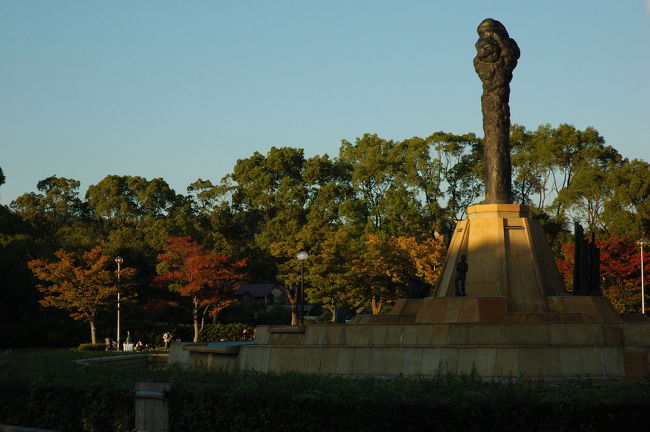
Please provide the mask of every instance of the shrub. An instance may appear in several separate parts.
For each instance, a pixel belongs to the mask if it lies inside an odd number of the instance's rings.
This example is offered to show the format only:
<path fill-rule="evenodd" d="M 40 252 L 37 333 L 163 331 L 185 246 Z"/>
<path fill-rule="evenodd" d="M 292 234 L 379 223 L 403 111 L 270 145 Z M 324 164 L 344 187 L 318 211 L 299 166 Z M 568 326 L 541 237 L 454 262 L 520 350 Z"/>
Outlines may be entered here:
<path fill-rule="evenodd" d="M 211 324 L 206 326 L 200 334 L 200 340 L 204 342 L 231 341 L 252 340 L 254 331 L 254 327 L 246 324 L 238 323 L 232 324 Z"/>
<path fill-rule="evenodd" d="M 107 348 L 105 343 L 99 343 L 95 344 L 89 343 L 83 343 L 78 346 L 77 350 L 80 351 L 103 351 Z"/>

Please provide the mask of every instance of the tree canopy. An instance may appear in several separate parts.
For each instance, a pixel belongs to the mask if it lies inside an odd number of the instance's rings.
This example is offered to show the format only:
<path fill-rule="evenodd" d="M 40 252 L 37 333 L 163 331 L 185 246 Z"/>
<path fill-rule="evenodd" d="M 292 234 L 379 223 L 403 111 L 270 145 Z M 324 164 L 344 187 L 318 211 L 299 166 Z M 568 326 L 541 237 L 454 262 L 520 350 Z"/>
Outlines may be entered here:
<path fill-rule="evenodd" d="M 272 147 L 264 154 L 259 151 L 239 160 L 222 180 L 198 178 L 188 185 L 184 194 L 175 192 L 164 179 L 110 174 L 80 194 L 78 180 L 53 175 L 37 182 L 36 191 L 22 195 L 0 211 L 0 275 L 4 281 L 0 291 L 1 303 L 24 302 L 32 310 L 38 309 L 37 299 L 52 305 L 66 298 L 51 287 L 66 287 L 64 292 L 73 292 L 74 278 L 69 286 L 53 278 L 52 262 L 58 262 L 67 278 L 79 277 L 72 268 L 94 269 L 88 260 L 110 262 L 100 256 L 122 256 L 130 267 L 138 269 L 131 283 L 142 307 L 155 303 L 189 300 L 196 327 L 230 301 L 235 287 L 244 272 L 250 282 L 284 284 L 296 319 L 301 264 L 295 257 L 300 249 L 309 252 L 309 259 L 303 263 L 307 301 L 331 319 L 339 305 L 358 312 L 382 313 L 400 296 L 409 295 L 409 285 L 415 280 L 429 286 L 435 284 L 455 222 L 466 217 L 466 207 L 481 202 L 483 191 L 483 142 L 478 136 L 438 131 L 427 136 L 395 140 L 368 133 L 353 140 L 342 140 L 337 154 L 306 157 L 302 148 Z M 542 222 L 552 249 L 563 264 L 573 235 L 569 228 L 577 220 L 597 237 L 613 261 L 627 261 L 630 273 L 636 264 L 632 254 L 614 253 L 616 239 L 638 239 L 650 233 L 650 163 L 625 158 L 592 127 L 581 130 L 570 124 L 542 125 L 533 130 L 514 124 L 511 129 L 514 202 L 530 206 L 532 216 Z M 614 269 L 605 281 L 606 290 L 623 310 L 639 309 L 632 300 L 635 277 L 616 279 Z M 70 302 L 66 307 L 88 320 L 104 308 L 83 312 Z M 111 283 L 97 276 L 96 289 L 110 292 Z M 47 284 L 49 292 L 35 290 L 34 274 Z M 22 313 L 11 311 L 12 320 L 21 319 Z M 162 284 L 174 291 L 161 290 Z M 0 185 L 5 177 L 0 170 Z"/>

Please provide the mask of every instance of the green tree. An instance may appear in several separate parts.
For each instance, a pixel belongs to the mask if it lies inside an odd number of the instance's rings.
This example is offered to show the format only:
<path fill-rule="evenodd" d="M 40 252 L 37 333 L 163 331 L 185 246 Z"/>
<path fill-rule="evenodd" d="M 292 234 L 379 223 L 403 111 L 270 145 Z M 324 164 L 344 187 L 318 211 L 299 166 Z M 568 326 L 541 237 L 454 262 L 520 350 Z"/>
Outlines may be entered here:
<path fill-rule="evenodd" d="M 54 236 L 61 228 L 68 227 L 83 217 L 86 211 L 84 203 L 78 198 L 79 181 L 62 177 L 52 176 L 37 182 L 38 193 L 27 193 L 20 196 L 11 203 L 11 208 L 30 224 L 37 236 Z"/>
<path fill-rule="evenodd" d="M 592 231 L 606 231 L 607 227 L 602 217 L 606 202 L 611 199 L 612 189 L 609 183 L 611 179 L 611 172 L 621 166 L 622 159 L 616 150 L 608 146 L 594 147 L 582 149 L 576 157 L 578 161 L 573 170 L 571 183 L 560 191 L 555 201 L 556 206 L 571 211 L 580 220 L 586 222 L 588 229 Z"/>
<path fill-rule="evenodd" d="M 642 237 L 646 233 L 650 233 L 650 194 L 650 164 L 641 160 L 635 159 L 629 162 L 625 161 L 622 166 L 615 168 L 609 172 L 608 184 L 612 189 L 612 193 L 609 199 L 605 202 L 602 218 L 608 232 L 618 236 L 624 236 L 634 238 Z"/>
<path fill-rule="evenodd" d="M 359 312 L 367 306 L 364 300 L 354 295 L 352 288 L 354 284 L 353 278 L 358 275 L 352 271 L 352 263 L 361 245 L 359 239 L 352 236 L 348 230 L 342 227 L 338 229 L 323 231 L 321 240 L 317 242 L 311 251 L 308 261 L 308 279 L 310 283 L 310 288 L 307 292 L 308 299 L 311 304 L 320 304 L 331 313 L 332 319 L 334 321 L 336 308 L 340 306 Z"/>

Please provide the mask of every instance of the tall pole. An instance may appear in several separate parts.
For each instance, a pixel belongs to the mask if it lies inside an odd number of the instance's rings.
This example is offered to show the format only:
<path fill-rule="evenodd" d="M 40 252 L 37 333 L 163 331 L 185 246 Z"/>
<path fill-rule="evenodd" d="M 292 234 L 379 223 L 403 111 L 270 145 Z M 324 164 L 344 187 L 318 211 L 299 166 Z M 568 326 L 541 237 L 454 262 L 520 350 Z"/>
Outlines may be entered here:
<path fill-rule="evenodd" d="M 117 350 L 120 351 L 120 293 L 120 282 L 121 264 L 123 263 L 123 259 L 119 255 L 115 260 L 118 269 L 117 272 L 118 289 L 117 300 L 117 333 L 116 338 Z"/>
<path fill-rule="evenodd" d="M 644 238 L 636 242 L 640 245 L 641 263 L 641 313 L 645 316 L 645 303 L 644 282 L 644 251 L 643 249 L 647 242 Z"/>
<path fill-rule="evenodd" d="M 301 279 L 300 306 L 300 324 L 303 325 L 304 321 L 304 261 L 301 261 Z"/>
<path fill-rule="evenodd" d="M 308 254 L 303 250 L 297 254 L 297 258 L 301 263 L 301 276 L 300 299 L 300 305 L 299 320 L 301 326 L 304 322 L 304 261 L 308 258 Z"/>

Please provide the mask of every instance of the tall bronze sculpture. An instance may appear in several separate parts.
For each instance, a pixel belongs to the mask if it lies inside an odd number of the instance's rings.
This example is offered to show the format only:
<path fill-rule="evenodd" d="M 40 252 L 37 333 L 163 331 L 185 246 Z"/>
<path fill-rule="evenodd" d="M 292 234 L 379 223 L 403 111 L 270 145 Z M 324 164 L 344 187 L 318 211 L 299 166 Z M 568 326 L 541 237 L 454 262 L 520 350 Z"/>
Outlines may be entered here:
<path fill-rule="evenodd" d="M 477 29 L 479 39 L 475 45 L 477 52 L 474 62 L 474 68 L 482 82 L 483 93 L 481 98 L 482 106 L 485 155 L 485 190 L 486 203 L 494 204 L 512 203 L 510 146 L 509 141 L 510 118 L 509 99 L 510 90 L 509 85 L 512 78 L 512 72 L 516 66 L 520 53 L 517 43 L 511 38 L 503 25 L 498 21 L 489 18 L 482 21 Z"/>

